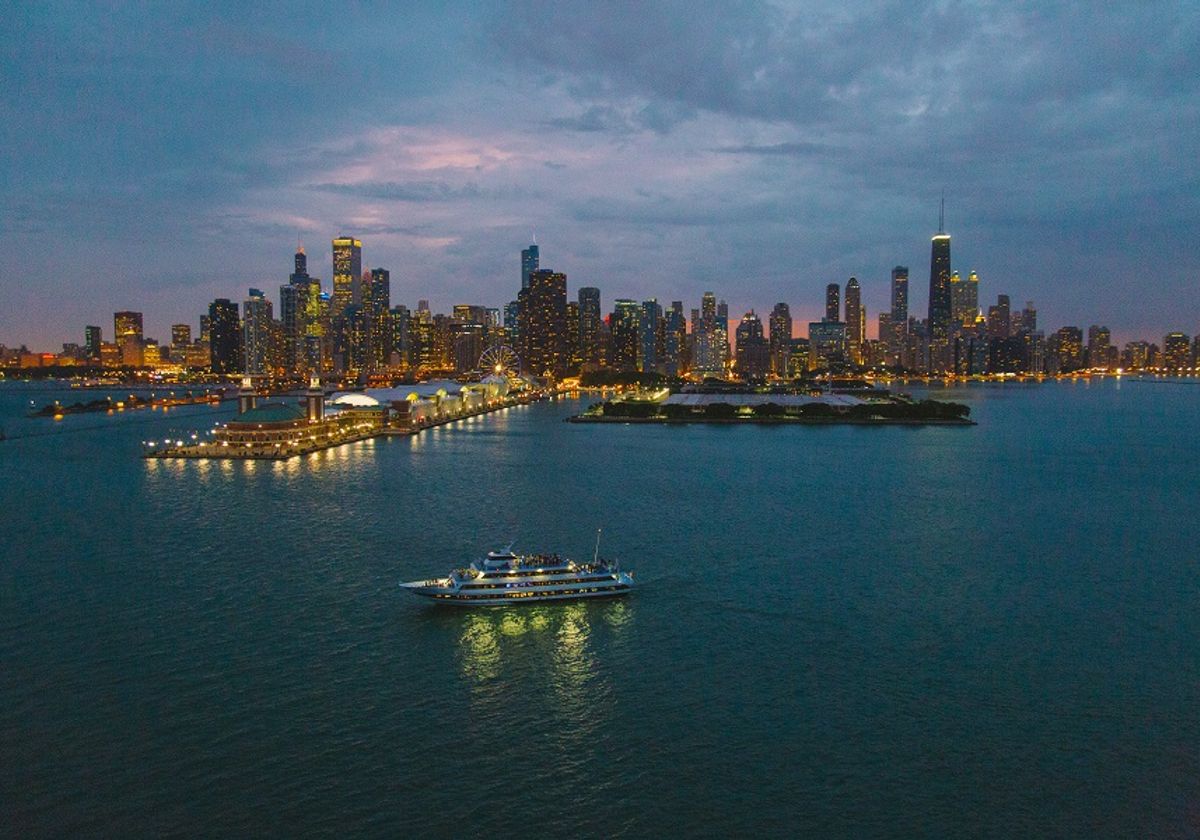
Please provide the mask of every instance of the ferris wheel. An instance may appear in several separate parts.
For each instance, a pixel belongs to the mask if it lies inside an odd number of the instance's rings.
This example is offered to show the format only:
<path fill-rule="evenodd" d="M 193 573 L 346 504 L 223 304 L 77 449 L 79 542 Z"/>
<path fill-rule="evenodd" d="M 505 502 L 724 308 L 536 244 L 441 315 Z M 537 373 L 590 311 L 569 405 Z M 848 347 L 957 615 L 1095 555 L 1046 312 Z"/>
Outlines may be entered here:
<path fill-rule="evenodd" d="M 521 365 L 519 357 L 513 349 L 506 345 L 496 345 L 485 350 L 479 359 L 478 367 L 483 376 L 498 375 L 513 379 L 519 377 Z"/>

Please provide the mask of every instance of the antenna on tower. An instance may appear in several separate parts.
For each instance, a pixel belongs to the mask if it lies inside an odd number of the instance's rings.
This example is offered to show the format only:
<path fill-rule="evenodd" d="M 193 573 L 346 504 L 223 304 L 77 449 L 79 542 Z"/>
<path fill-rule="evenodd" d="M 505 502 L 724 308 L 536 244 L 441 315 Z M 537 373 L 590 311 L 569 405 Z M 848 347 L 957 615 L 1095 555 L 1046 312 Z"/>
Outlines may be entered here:
<path fill-rule="evenodd" d="M 939 217 L 939 222 L 938 233 L 944 233 L 944 211 L 945 207 L 944 188 L 942 190 Z"/>
<path fill-rule="evenodd" d="M 531 243 L 535 245 L 537 244 L 536 235 L 536 231 L 533 229 L 531 229 Z"/>

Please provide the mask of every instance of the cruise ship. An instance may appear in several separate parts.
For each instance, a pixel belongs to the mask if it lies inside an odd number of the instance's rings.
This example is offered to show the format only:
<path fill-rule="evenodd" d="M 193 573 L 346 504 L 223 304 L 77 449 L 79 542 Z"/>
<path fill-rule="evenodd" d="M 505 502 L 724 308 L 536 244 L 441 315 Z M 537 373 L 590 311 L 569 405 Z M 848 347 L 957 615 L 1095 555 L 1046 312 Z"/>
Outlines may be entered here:
<path fill-rule="evenodd" d="M 512 553 L 511 546 L 505 550 L 489 552 L 485 558 L 472 562 L 468 568 L 455 570 L 446 578 L 400 583 L 401 587 L 416 595 L 427 597 L 439 603 L 459 606 L 494 605 L 623 595 L 631 590 L 634 584 L 632 573 L 620 570 L 619 562 L 599 559 L 598 551 L 591 563 L 580 563 L 555 555 L 523 555 Z"/>

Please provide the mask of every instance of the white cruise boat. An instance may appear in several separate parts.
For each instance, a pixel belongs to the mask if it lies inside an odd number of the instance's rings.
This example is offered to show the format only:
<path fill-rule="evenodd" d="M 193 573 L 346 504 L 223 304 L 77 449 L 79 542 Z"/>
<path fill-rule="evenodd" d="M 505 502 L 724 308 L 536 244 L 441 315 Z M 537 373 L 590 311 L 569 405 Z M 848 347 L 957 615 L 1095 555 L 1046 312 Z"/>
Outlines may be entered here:
<path fill-rule="evenodd" d="M 494 605 L 623 595 L 631 590 L 634 584 L 632 573 L 620 570 L 619 562 L 599 559 L 598 552 L 591 563 L 580 563 L 555 555 L 524 555 L 512 553 L 511 546 L 505 550 L 490 552 L 485 558 L 472 562 L 468 568 L 455 570 L 446 578 L 400 583 L 401 587 L 414 594 L 432 599 L 439 603 L 461 606 Z"/>

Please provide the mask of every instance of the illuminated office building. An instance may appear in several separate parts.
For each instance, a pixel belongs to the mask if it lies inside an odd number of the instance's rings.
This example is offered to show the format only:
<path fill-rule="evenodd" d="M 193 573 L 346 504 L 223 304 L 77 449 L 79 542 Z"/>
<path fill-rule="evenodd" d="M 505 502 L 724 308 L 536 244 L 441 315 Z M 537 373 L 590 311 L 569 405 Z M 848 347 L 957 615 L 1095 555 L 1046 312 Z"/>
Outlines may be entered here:
<path fill-rule="evenodd" d="M 1150 365 L 1150 343 L 1143 341 L 1126 342 L 1122 356 L 1123 367 L 1132 370 L 1142 370 Z"/>
<path fill-rule="evenodd" d="M 139 367 L 144 364 L 144 356 L 143 316 L 141 312 L 122 311 L 114 313 L 114 342 L 119 349 L 121 356 L 121 363 L 126 366 Z"/>
<path fill-rule="evenodd" d="M 602 357 L 601 334 L 602 314 L 600 290 L 594 287 L 581 287 L 578 294 L 580 349 L 580 359 L 583 365 L 598 365 Z"/>
<path fill-rule="evenodd" d="M 886 341 L 888 350 L 888 362 L 892 365 L 903 365 L 907 341 L 908 327 L 908 306 L 909 274 L 907 266 L 894 266 L 891 273 L 890 296 L 890 317 L 887 322 L 888 330 L 880 333 L 880 338 Z M 881 330 L 883 322 L 881 318 Z"/>
<path fill-rule="evenodd" d="M 671 306 L 665 313 L 663 323 L 663 348 L 661 364 L 661 371 L 670 376 L 678 376 L 686 372 L 688 365 L 686 322 L 681 301 L 674 301 Z"/>
<path fill-rule="evenodd" d="M 792 318 L 790 314 L 790 309 L 787 303 L 779 302 L 774 307 L 769 317 L 769 339 L 770 371 L 778 376 L 785 378 L 788 374 L 788 364 L 791 350 L 792 332 Z"/>
<path fill-rule="evenodd" d="M 705 292 L 702 297 L 698 326 L 693 326 L 693 357 L 692 368 L 693 372 L 702 376 L 720 376 L 724 374 L 726 353 L 723 343 L 727 343 L 727 335 L 720 321 L 721 309 L 713 292 Z"/>
<path fill-rule="evenodd" d="M 273 375 L 274 348 L 273 311 L 272 304 L 259 289 L 251 288 L 243 304 L 242 339 L 245 372 L 250 375 L 257 376 Z"/>
<path fill-rule="evenodd" d="M 736 359 L 735 364 L 736 372 L 744 379 L 759 379 L 766 376 L 770 365 L 769 345 L 764 336 L 762 321 L 752 309 L 743 316 L 735 332 Z"/>
<path fill-rule="evenodd" d="M 362 354 L 365 360 L 366 370 L 376 372 L 386 368 L 391 354 L 391 330 L 388 322 L 390 305 L 390 272 L 382 268 L 375 268 L 365 275 L 362 293 L 362 305 L 366 322 L 365 336 L 366 346 Z"/>
<path fill-rule="evenodd" d="M 987 332 L 989 339 L 996 340 L 1007 339 L 1011 333 L 1011 306 L 1009 297 L 1005 295 L 998 295 L 997 304 L 989 307 L 987 318 Z"/>
<path fill-rule="evenodd" d="M 525 325 L 528 333 L 523 337 L 525 350 L 524 361 L 529 370 L 537 376 L 547 375 L 558 378 L 564 374 L 566 367 L 566 295 L 567 279 L 565 274 L 547 269 L 539 269 L 531 273 L 526 302 Z"/>
<path fill-rule="evenodd" d="M 636 300 L 618 299 L 614 301 L 614 310 L 610 320 L 611 338 L 611 349 L 609 364 L 620 371 L 632 372 L 638 370 L 640 338 L 640 325 L 642 309 Z"/>
<path fill-rule="evenodd" d="M 862 365 L 864 361 L 864 346 L 866 339 L 866 325 L 865 312 L 861 303 L 861 290 L 860 285 L 855 277 L 851 277 L 847 284 L 845 292 L 845 320 L 847 336 L 847 351 L 851 362 L 856 365 Z"/>
<path fill-rule="evenodd" d="M 840 286 L 836 283 L 827 284 L 826 290 L 825 303 L 825 316 L 824 320 L 830 322 L 840 322 L 841 315 L 840 310 Z"/>
<path fill-rule="evenodd" d="M 349 305 L 361 303 L 361 254 L 362 242 L 352 237 L 339 237 L 332 240 L 333 276 L 332 310 L 335 318 L 341 315 Z"/>
<path fill-rule="evenodd" d="M 931 238 L 931 254 L 927 330 L 929 349 L 928 369 L 932 373 L 945 372 L 949 366 L 948 350 L 952 311 L 950 286 L 951 264 L 951 236 L 944 231 L 944 200 L 939 219 L 939 231 Z"/>
<path fill-rule="evenodd" d="M 141 344 L 143 338 L 143 317 L 142 312 L 122 311 L 114 313 L 114 341 L 119 345 L 130 338 Z"/>
<path fill-rule="evenodd" d="M 951 319 L 952 324 L 957 326 L 973 324 L 979 311 L 978 296 L 978 275 L 972 271 L 964 281 L 958 272 L 952 272 L 950 277 Z"/>
<path fill-rule="evenodd" d="M 658 370 L 660 359 L 660 342 L 662 315 L 662 308 L 654 299 L 642 302 L 642 313 L 639 326 L 640 335 L 639 346 L 638 368 L 643 372 L 652 372 Z"/>
<path fill-rule="evenodd" d="M 906 323 L 908 319 L 908 283 L 909 275 L 908 268 L 904 266 L 895 266 L 891 273 L 891 287 L 890 292 L 891 315 L 893 323 Z"/>
<path fill-rule="evenodd" d="M 532 274 L 539 269 L 539 249 L 537 244 L 531 244 L 529 247 L 521 251 L 521 288 L 526 289 L 529 287 Z"/>
<path fill-rule="evenodd" d="M 191 344 L 191 327 L 187 324 L 174 324 L 171 328 L 171 334 L 172 338 L 171 343 L 173 348 L 183 348 Z"/>
<path fill-rule="evenodd" d="M 809 360 L 808 365 L 810 370 L 835 368 L 845 364 L 848 355 L 846 326 L 843 322 L 823 320 L 809 323 Z"/>
<path fill-rule="evenodd" d="M 92 361 L 99 361 L 101 357 L 102 331 L 100 326 L 89 325 L 85 327 L 85 342 L 84 344 L 86 357 Z"/>
<path fill-rule="evenodd" d="M 1180 371 L 1191 367 L 1190 338 L 1182 332 L 1171 332 L 1164 337 L 1162 354 L 1164 367 L 1172 371 Z"/>
<path fill-rule="evenodd" d="M 1110 362 L 1109 353 L 1111 345 L 1111 334 L 1107 326 L 1091 325 L 1088 330 L 1087 341 L 1087 368 L 1107 368 Z"/>
<path fill-rule="evenodd" d="M 479 361 L 485 349 L 485 327 L 484 323 L 467 322 L 454 319 L 452 325 L 452 339 L 454 368 L 456 375 L 462 375 L 477 370 Z"/>
<path fill-rule="evenodd" d="M 240 373 L 242 368 L 241 359 L 241 335 L 238 308 L 237 304 L 227 299 L 215 299 L 209 308 L 209 331 L 210 365 L 213 373 L 227 375 Z"/>
<path fill-rule="evenodd" d="M 728 326 L 729 322 L 727 301 L 719 300 L 716 309 L 716 340 L 722 363 L 723 370 L 727 368 L 732 358 Z"/>
<path fill-rule="evenodd" d="M 1083 367 L 1083 336 L 1081 328 L 1070 326 L 1064 326 L 1054 334 L 1052 350 L 1057 372 L 1069 373 L 1079 370 Z"/>

